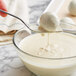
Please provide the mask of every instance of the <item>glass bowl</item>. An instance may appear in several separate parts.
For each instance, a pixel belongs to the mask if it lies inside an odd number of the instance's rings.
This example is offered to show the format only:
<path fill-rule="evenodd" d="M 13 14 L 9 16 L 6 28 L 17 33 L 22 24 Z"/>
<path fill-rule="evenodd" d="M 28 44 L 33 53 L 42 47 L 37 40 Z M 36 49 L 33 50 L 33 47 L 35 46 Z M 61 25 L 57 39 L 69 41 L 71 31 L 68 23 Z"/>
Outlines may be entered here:
<path fill-rule="evenodd" d="M 76 56 L 67 57 L 61 58 L 46 58 L 33 55 L 26 52 L 25 52 L 19 48 L 19 44 L 23 38 L 24 40 L 25 36 L 26 38 L 30 36 L 32 36 L 32 34 L 31 34 L 25 30 L 20 30 L 16 32 L 13 38 L 13 42 L 16 48 L 17 48 L 18 56 L 19 56 L 21 60 L 28 69 L 35 74 L 39 76 L 69 76 L 73 74 L 75 72 L 76 68 Z M 59 64 L 58 66 L 56 65 Z M 53 64 L 54 63 L 56 64 Z M 62 65 L 63 64 L 65 65 Z"/>

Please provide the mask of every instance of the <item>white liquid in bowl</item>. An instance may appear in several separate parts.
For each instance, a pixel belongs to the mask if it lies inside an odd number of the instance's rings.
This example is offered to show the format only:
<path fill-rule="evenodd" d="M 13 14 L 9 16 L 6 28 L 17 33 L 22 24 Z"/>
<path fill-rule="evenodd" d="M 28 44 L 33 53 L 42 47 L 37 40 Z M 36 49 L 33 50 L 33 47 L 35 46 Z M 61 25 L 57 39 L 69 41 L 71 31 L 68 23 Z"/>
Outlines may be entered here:
<path fill-rule="evenodd" d="M 64 33 L 48 33 L 50 34 L 44 33 L 46 34 L 36 34 L 29 36 L 25 38 L 20 42 L 19 46 L 21 49 L 22 50 L 25 52 L 30 54 L 33 55 L 33 56 L 29 56 L 29 55 L 21 53 L 19 53 L 19 55 L 21 59 L 27 68 L 36 74 L 40 75 L 41 76 L 67 76 L 71 74 L 75 71 L 76 67 L 76 58 L 62 59 L 57 60 L 53 59 L 42 59 L 45 58 L 62 58 L 67 57 L 76 56 L 76 36 L 70 34 Z M 44 58 L 39 58 L 35 57 L 32 57 L 35 56 L 42 57 Z"/>

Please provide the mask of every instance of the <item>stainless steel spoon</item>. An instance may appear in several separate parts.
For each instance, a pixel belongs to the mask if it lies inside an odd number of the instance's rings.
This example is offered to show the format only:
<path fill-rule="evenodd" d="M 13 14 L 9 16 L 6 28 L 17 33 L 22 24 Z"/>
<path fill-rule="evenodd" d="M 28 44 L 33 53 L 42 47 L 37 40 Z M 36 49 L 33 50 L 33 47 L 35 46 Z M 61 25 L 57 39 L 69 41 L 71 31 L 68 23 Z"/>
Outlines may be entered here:
<path fill-rule="evenodd" d="M 35 30 L 31 29 L 22 19 L 14 15 L 7 12 L 0 9 L 0 11 L 13 17 L 21 21 L 31 32 L 32 33 L 45 33 L 45 32 L 38 30 L 39 29 Z M 63 32 L 61 31 L 51 31 L 48 33 L 59 32 Z"/>
<path fill-rule="evenodd" d="M 0 11 L 9 15 L 19 20 L 30 30 L 32 34 L 35 33 L 53 33 L 57 32 L 55 33 L 61 32 L 65 32 L 69 33 L 76 34 L 76 30 L 63 29 L 63 31 L 51 31 L 47 32 L 46 30 L 46 32 L 38 30 L 39 29 L 34 30 L 29 27 L 22 19 L 12 14 L 7 12 L 0 9 Z M 72 24 L 70 25 L 76 26 L 76 25 Z M 69 23 L 68 22 L 68 24 L 69 24 Z"/>

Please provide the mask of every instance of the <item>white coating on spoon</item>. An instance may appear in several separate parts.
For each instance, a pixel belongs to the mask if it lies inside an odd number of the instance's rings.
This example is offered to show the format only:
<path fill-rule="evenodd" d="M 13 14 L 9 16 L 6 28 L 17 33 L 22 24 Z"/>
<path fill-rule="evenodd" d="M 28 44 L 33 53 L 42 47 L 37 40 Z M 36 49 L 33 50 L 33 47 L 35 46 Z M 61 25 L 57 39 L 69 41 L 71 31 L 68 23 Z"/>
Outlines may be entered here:
<path fill-rule="evenodd" d="M 40 28 L 41 26 L 44 30 L 49 31 L 60 31 L 61 29 L 59 25 L 60 25 L 60 23 L 59 19 L 56 15 L 56 14 L 48 12 L 44 13 L 42 16 L 41 14 L 40 21 Z"/>

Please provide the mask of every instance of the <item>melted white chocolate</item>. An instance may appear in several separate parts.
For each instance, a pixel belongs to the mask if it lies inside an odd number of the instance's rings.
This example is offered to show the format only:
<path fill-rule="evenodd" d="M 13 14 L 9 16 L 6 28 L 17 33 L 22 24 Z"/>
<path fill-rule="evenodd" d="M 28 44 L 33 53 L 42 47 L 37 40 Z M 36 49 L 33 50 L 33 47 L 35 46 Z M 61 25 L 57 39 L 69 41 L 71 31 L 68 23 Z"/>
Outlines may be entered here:
<path fill-rule="evenodd" d="M 49 33 L 49 37 L 47 33 L 45 33 L 43 37 L 41 34 L 35 34 L 26 38 L 25 38 L 20 42 L 19 47 L 24 51 L 30 54 L 37 56 L 51 58 L 59 58 L 72 56 L 76 55 L 76 36 L 70 34 L 64 33 Z"/>

